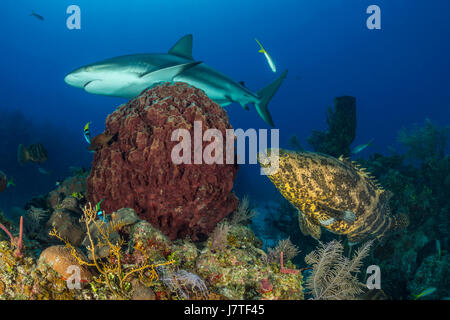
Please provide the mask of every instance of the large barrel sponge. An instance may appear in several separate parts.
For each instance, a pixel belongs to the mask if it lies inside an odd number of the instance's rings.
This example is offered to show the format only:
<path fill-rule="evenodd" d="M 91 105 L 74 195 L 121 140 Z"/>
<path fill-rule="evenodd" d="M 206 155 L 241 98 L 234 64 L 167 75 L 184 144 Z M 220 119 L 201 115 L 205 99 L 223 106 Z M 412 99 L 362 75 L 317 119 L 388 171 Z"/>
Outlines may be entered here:
<path fill-rule="evenodd" d="M 238 168 L 236 164 L 174 164 L 171 159 L 172 148 L 179 142 L 170 140 L 174 129 L 187 129 L 191 134 L 193 151 L 194 129 L 194 121 L 202 121 L 203 132 L 210 128 L 219 129 L 225 138 L 225 130 L 231 128 L 226 112 L 217 104 L 210 100 L 203 91 L 183 83 L 165 83 L 143 92 L 108 116 L 106 122 L 105 134 L 114 135 L 114 139 L 95 153 L 91 172 L 87 182 L 88 186 L 88 200 L 94 204 L 103 199 L 102 208 L 107 214 L 124 207 L 133 208 L 140 218 L 148 221 L 172 239 L 190 236 L 192 240 L 202 240 L 213 230 L 216 224 L 235 209 L 238 201 L 232 190 L 233 184 Z M 210 142 L 203 142 L 204 149 Z"/>

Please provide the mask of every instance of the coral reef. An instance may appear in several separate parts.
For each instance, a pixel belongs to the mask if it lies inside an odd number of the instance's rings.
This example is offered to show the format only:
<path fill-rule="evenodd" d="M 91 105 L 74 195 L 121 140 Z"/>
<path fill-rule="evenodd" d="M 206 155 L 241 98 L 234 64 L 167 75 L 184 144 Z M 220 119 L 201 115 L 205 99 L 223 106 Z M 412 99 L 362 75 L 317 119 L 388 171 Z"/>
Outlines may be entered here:
<path fill-rule="evenodd" d="M 24 113 L 17 104 L 17 109 L 11 108 L 0 107 L 0 112 L 2 116 L 0 120 L 0 134 L 2 138 L 0 142 L 0 170 L 4 171 L 8 178 L 14 177 L 15 187 L 6 189 L 0 199 L 0 207 L 12 218 L 19 218 L 12 213 L 12 206 L 18 206 L 23 207 L 27 201 L 36 196 L 54 188 L 56 179 L 60 179 L 68 175 L 67 168 L 71 165 L 89 165 L 92 155 L 86 152 L 84 142 L 80 139 L 78 131 L 73 131 L 66 126 L 60 125 L 54 123 L 37 121 L 28 114 Z M 38 163 L 32 163 L 22 166 L 18 163 L 17 150 L 20 144 L 28 146 L 40 142 L 48 152 L 48 160 L 41 166 L 52 173 L 47 176 L 38 171 Z"/>
<path fill-rule="evenodd" d="M 89 172 L 82 171 L 64 180 L 55 190 L 51 191 L 46 199 L 48 206 L 55 208 L 60 205 L 61 202 L 69 196 L 76 194 L 80 194 L 82 195 L 86 194 L 87 190 L 87 179 Z"/>
<path fill-rule="evenodd" d="M 406 144 L 407 152 L 402 155 L 391 149 L 391 155 L 387 156 L 376 153 L 366 160 L 362 159 L 357 160 L 377 177 L 378 181 L 383 187 L 392 191 L 394 195 L 390 201 L 392 213 L 403 213 L 408 215 L 410 222 L 407 232 L 400 233 L 375 248 L 373 255 L 370 259 L 370 263 L 379 265 L 383 273 L 383 290 L 390 296 L 400 299 L 408 299 L 420 289 L 425 289 L 427 283 L 432 283 L 434 279 L 427 279 L 422 286 L 415 279 L 418 270 L 429 257 L 437 254 L 436 244 L 438 240 L 443 256 L 448 250 L 449 241 L 448 232 L 450 225 L 450 199 L 447 194 L 450 189 L 450 156 L 446 152 L 448 144 L 448 137 L 445 133 L 445 129 L 434 125 L 431 121 L 427 120 L 423 127 L 416 126 L 411 130 L 404 129 L 400 131 L 398 140 Z M 450 296 L 449 287 L 438 286 L 434 298 Z M 416 282 L 414 288 L 409 284 Z"/>
<path fill-rule="evenodd" d="M 407 287 L 412 296 L 416 295 L 428 288 L 433 287 L 437 289 L 434 293 L 421 299 L 426 299 L 435 300 L 443 297 L 447 297 L 449 293 L 450 281 L 450 254 L 446 254 L 445 256 L 439 257 L 436 255 L 432 255 L 425 258 L 415 273 L 412 281 L 408 282 Z"/>
<path fill-rule="evenodd" d="M 196 268 L 198 275 L 206 279 L 212 290 L 229 299 L 303 299 L 302 282 L 302 274 L 285 274 L 281 272 L 279 264 L 275 263 L 266 264 L 265 260 L 266 253 L 260 249 L 261 243 L 249 228 L 242 225 L 230 225 L 229 234 L 220 251 L 215 251 L 212 247 L 211 239 L 208 240 L 208 244 L 201 252 L 197 259 Z M 288 267 L 293 267 L 292 263 L 288 261 Z"/>
<path fill-rule="evenodd" d="M 88 198 L 90 202 L 96 203 L 103 199 L 102 207 L 108 212 L 115 211 L 123 207 L 133 208 L 140 218 L 147 220 L 164 233 L 171 239 L 182 238 L 188 235 L 194 240 L 203 239 L 213 230 L 216 224 L 235 209 L 238 201 L 231 191 L 237 170 L 237 165 L 220 164 L 174 164 L 171 158 L 172 149 L 179 142 L 170 140 L 175 129 L 186 129 L 194 138 L 194 121 L 201 121 L 204 130 L 211 128 L 218 129 L 225 137 L 225 130 L 231 128 L 226 113 L 220 106 L 213 102 L 200 90 L 181 83 L 164 84 L 148 90 L 119 108 L 107 118 L 105 134 L 115 136 L 110 142 L 95 152 L 91 173 L 88 179 Z M 209 143 L 203 142 L 203 149 Z"/>
<path fill-rule="evenodd" d="M 406 152 L 401 153 L 389 146 L 390 155 L 374 153 L 367 159 L 359 158 L 355 164 L 366 169 L 375 177 L 382 189 L 391 191 L 393 195 L 389 202 L 392 215 L 401 214 L 408 217 L 409 223 L 407 230 L 401 231 L 390 238 L 374 246 L 371 256 L 366 259 L 367 263 L 380 266 L 382 273 L 382 284 L 383 292 L 367 292 L 363 295 L 369 299 L 389 298 L 398 299 L 409 299 L 426 289 L 434 286 L 437 290 L 425 298 L 440 299 L 450 296 L 448 281 L 448 273 L 442 267 L 442 263 L 435 259 L 439 252 L 443 259 L 448 253 L 450 221 L 450 199 L 447 194 L 450 189 L 450 157 L 448 153 L 449 127 L 440 127 L 427 118 L 422 126 L 416 125 L 409 129 L 404 128 L 399 132 L 397 140 Z M 278 240 L 290 237 L 294 244 L 300 245 L 303 252 L 313 248 L 314 243 L 299 235 L 295 221 L 296 212 L 283 199 L 279 199 L 278 204 L 258 206 L 259 215 L 254 219 L 252 226 L 257 234 L 264 242 L 266 248 L 275 245 Z M 345 154 L 345 152 L 327 149 L 326 137 L 332 139 L 328 134 L 330 130 L 326 133 L 314 133 L 310 142 L 315 150 L 330 154 Z M 330 234 L 324 234 L 327 242 L 340 237 Z M 346 252 L 351 249 L 344 240 L 343 245 Z M 298 265 L 302 265 L 300 261 L 293 259 Z M 262 225 L 271 225 L 266 230 Z M 334 118 L 329 116 L 328 121 Z"/>
<path fill-rule="evenodd" d="M 90 206 L 84 206 L 82 221 L 85 225 L 86 233 L 89 243 L 86 248 L 90 255 L 88 259 L 71 244 L 61 236 L 55 228 L 50 232 L 50 235 L 56 237 L 65 243 L 66 247 L 69 251 L 72 259 L 67 262 L 84 267 L 90 267 L 95 268 L 99 276 L 95 278 L 96 283 L 105 285 L 116 298 L 129 298 L 129 292 L 131 288 L 131 283 L 129 282 L 133 276 L 138 276 L 139 280 L 144 281 L 144 276 L 148 282 L 159 279 L 154 267 L 163 266 L 174 262 L 170 261 L 157 264 L 150 263 L 149 258 L 137 244 L 135 250 L 143 253 L 142 262 L 134 265 L 127 265 L 123 263 L 124 255 L 123 251 L 124 239 L 118 238 L 114 244 L 111 238 L 111 233 L 120 229 L 124 224 L 120 221 L 112 222 L 108 224 L 102 220 L 97 220 L 97 211 Z M 69 259 L 63 259 L 60 254 L 58 258 L 54 258 L 55 263 L 52 266 L 55 271 L 62 272 L 55 267 L 57 266 L 64 270 L 64 266 L 60 266 L 61 262 L 67 261 Z M 107 254 L 103 257 L 97 257 L 97 248 L 108 247 Z M 40 255 L 47 261 L 52 260 L 47 257 L 46 253 L 47 249 Z M 84 278 L 88 281 L 89 277 L 86 270 Z M 107 261 L 102 261 L 104 257 Z"/>
<path fill-rule="evenodd" d="M 327 118 L 328 130 L 325 132 L 317 131 L 313 131 L 311 135 L 307 140 L 309 144 L 313 147 L 314 151 L 324 153 L 336 157 L 342 156 L 347 157 L 350 155 L 350 146 L 355 139 L 356 131 L 356 98 L 349 96 L 344 96 L 340 97 L 336 97 L 334 101 L 334 110 L 328 107 L 327 114 Z"/>
<path fill-rule="evenodd" d="M 445 154 L 450 134 L 450 126 L 442 127 L 433 124 L 430 119 L 426 119 L 424 126 L 414 125 L 410 131 L 404 128 L 398 133 L 398 141 L 408 148 L 406 156 L 410 158 L 415 158 L 423 162 L 427 162 L 437 158 L 443 158 Z"/>
<path fill-rule="evenodd" d="M 267 253 L 261 250 L 261 241 L 257 239 L 249 227 L 244 225 L 248 219 L 224 219 L 215 229 L 226 230 L 219 238 L 214 231 L 206 241 L 193 243 L 189 237 L 172 241 L 146 220 L 141 220 L 132 208 L 122 208 L 109 214 L 105 220 L 98 218 L 97 208 L 84 203 L 85 195 L 79 200 L 69 195 L 52 207 L 47 207 L 48 201 L 34 201 L 35 206 L 40 203 L 41 207 L 30 206 L 27 215 L 34 217 L 39 224 L 32 239 L 24 237 L 24 247 L 20 256 L 13 253 L 16 249 L 15 244 L 0 240 L 0 299 L 136 299 L 141 300 L 164 299 L 303 299 L 302 275 L 290 261 L 294 250 L 286 250 L 284 266 L 278 261 L 267 262 Z M 73 244 L 56 229 L 62 224 L 53 225 L 49 235 L 60 243 L 56 245 L 42 235 L 54 215 L 67 210 L 74 217 L 79 214 L 84 242 Z M 233 214 L 249 217 L 249 203 L 246 199 Z M 72 272 L 77 266 L 80 270 L 79 287 L 70 289 L 69 282 L 73 284 Z M 13 224 L 2 217 L 2 221 L 9 229 L 18 230 Z M 285 250 L 290 245 L 282 245 Z M 61 219 L 62 223 L 70 218 Z"/>

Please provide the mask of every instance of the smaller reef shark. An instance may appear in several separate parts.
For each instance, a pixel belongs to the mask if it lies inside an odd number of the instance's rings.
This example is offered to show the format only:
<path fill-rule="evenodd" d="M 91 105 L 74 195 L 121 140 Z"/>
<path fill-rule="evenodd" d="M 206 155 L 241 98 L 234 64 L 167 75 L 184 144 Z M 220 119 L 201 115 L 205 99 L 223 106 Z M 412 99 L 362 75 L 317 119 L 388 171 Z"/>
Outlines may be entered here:
<path fill-rule="evenodd" d="M 252 103 L 263 120 L 270 125 L 275 126 L 268 109 L 268 104 L 280 86 L 287 74 L 287 70 L 275 81 L 256 93 L 252 92 L 241 83 L 236 82 L 222 73 L 201 62 L 194 60 L 192 56 L 192 35 L 186 35 L 177 42 L 167 53 L 157 54 L 138 54 L 121 56 L 108 59 L 79 68 L 68 74 L 64 79 L 66 83 L 72 86 L 83 89 L 88 93 L 119 97 L 130 99 L 137 96 L 146 89 L 162 82 L 184 82 L 204 91 L 208 97 L 223 107 L 235 102 L 239 103 L 243 107 L 248 110 L 248 105 Z"/>

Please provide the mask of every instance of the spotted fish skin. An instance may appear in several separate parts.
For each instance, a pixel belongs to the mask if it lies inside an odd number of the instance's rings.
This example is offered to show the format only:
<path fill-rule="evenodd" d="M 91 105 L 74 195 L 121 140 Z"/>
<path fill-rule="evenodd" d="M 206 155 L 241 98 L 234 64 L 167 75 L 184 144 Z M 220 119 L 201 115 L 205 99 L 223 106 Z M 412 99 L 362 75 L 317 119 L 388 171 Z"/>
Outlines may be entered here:
<path fill-rule="evenodd" d="M 390 192 L 382 189 L 367 173 L 348 160 L 341 158 L 337 159 L 324 154 L 309 152 L 300 152 L 278 149 L 278 159 L 279 169 L 274 173 L 268 175 L 268 177 L 286 199 L 299 210 L 299 221 L 302 232 L 310 235 L 317 239 L 320 238 L 322 227 L 334 233 L 347 236 L 351 243 L 356 243 L 368 238 L 381 238 L 388 233 L 396 230 L 407 225 L 409 220 L 403 215 L 391 216 L 388 202 L 391 196 Z M 265 154 L 270 157 L 276 156 L 275 150 L 268 149 Z M 259 159 L 265 155 L 259 153 Z M 264 170 L 266 165 L 261 164 Z"/>

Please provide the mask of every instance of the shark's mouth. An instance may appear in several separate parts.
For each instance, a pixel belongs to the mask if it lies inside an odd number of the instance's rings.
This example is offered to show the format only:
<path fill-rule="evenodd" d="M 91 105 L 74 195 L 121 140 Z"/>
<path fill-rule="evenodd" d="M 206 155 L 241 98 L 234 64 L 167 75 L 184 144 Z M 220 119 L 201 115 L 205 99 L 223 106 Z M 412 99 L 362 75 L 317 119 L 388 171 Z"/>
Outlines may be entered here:
<path fill-rule="evenodd" d="M 86 87 L 90 84 L 95 81 L 98 81 L 96 80 L 91 80 L 87 82 L 83 85 L 84 90 L 85 88 L 86 90 Z"/>

